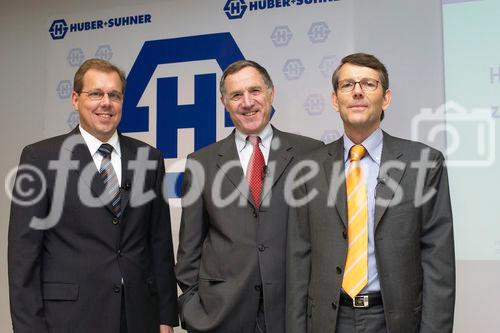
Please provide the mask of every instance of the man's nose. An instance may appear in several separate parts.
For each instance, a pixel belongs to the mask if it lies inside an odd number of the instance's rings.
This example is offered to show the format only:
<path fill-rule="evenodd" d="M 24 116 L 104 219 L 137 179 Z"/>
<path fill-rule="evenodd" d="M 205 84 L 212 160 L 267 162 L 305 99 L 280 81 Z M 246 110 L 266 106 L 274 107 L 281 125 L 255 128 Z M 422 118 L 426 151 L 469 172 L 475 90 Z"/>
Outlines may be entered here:
<path fill-rule="evenodd" d="M 107 105 L 111 104 L 111 101 L 109 97 L 108 93 L 104 93 L 104 95 L 102 99 L 101 100 L 101 105 Z"/>
<path fill-rule="evenodd" d="M 250 93 L 244 93 L 243 96 L 243 106 L 245 107 L 249 107 L 253 106 L 254 101 Z"/>
<path fill-rule="evenodd" d="M 359 97 L 364 95 L 364 92 L 361 87 L 361 83 L 359 82 L 355 82 L 354 85 L 353 92 L 352 90 L 353 95 Z"/>

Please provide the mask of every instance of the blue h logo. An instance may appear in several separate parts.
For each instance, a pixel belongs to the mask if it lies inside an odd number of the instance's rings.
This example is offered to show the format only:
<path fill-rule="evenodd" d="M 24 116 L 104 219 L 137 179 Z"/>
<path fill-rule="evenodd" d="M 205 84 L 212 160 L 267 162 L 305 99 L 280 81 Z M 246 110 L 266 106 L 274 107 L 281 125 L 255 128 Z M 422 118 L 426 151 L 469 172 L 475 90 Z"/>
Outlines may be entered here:
<path fill-rule="evenodd" d="M 148 106 L 137 106 L 158 65 L 198 61 L 215 60 L 219 66 L 223 70 L 232 63 L 245 58 L 230 33 L 218 33 L 205 35 L 150 41 L 145 42 L 127 78 L 127 88 L 123 105 L 123 114 L 119 129 L 123 132 L 146 132 L 150 130 Z M 194 104 L 188 105 L 179 105 L 178 98 L 178 77 L 163 77 L 157 79 L 157 96 L 156 101 L 157 111 L 156 138 L 157 146 L 162 152 L 165 158 L 177 158 L 178 154 L 177 134 L 179 129 L 188 128 L 194 128 L 194 145 L 196 150 L 216 141 L 216 103 L 218 85 L 216 81 L 216 73 L 194 75 Z M 166 191 L 172 196 L 180 193 L 180 183 L 168 185 L 177 187 Z M 225 127 L 233 126 L 229 114 L 225 112 Z M 172 178 L 167 173 L 167 179 Z"/>
<path fill-rule="evenodd" d="M 53 40 L 63 39 L 64 38 L 66 34 L 68 29 L 68 25 L 64 19 L 60 19 L 53 21 L 53 22 L 49 29 L 49 32 Z"/>
<path fill-rule="evenodd" d="M 230 3 L 230 13 L 234 15 L 235 14 L 239 14 L 240 10 L 240 3 L 238 2 L 234 2 L 234 1 Z"/>
<path fill-rule="evenodd" d="M 177 132 L 179 128 L 195 128 L 195 149 L 200 149 L 206 145 L 216 141 L 216 74 L 195 75 L 195 103 L 191 105 L 179 105 L 177 100 L 178 90 L 177 78 L 162 78 L 157 80 L 157 124 L 161 124 L 163 128 L 157 131 L 157 146 L 163 153 L 166 158 L 173 158 L 177 157 Z"/>
<path fill-rule="evenodd" d="M 225 12 L 228 19 L 241 19 L 243 16 L 247 8 L 247 6 L 244 0 L 228 0 L 223 8 Z"/>

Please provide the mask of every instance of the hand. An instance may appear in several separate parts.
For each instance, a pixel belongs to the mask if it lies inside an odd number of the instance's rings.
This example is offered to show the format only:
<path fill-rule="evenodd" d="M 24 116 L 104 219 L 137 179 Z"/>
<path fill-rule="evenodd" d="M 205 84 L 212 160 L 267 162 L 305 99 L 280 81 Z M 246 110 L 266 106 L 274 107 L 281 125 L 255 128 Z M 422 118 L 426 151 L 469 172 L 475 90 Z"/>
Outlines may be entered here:
<path fill-rule="evenodd" d="M 160 331 L 158 332 L 163 333 L 172 333 L 174 332 L 172 327 L 167 325 L 160 325 Z"/>

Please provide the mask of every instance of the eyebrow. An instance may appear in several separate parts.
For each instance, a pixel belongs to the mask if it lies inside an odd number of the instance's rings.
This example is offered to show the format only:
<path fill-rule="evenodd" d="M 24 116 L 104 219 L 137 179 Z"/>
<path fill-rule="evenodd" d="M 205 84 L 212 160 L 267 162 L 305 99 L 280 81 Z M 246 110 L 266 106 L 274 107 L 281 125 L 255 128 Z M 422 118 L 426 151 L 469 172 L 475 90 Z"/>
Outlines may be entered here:
<path fill-rule="evenodd" d="M 364 77 L 363 77 L 359 80 L 369 79 L 373 80 L 380 81 L 378 78 Z M 347 80 L 356 81 L 357 81 L 356 79 L 352 78 L 348 78 L 344 79 L 339 79 L 338 82 Z"/>
<path fill-rule="evenodd" d="M 242 90 L 234 90 L 227 93 L 228 96 L 232 96 L 238 94 L 242 92 Z"/>
<path fill-rule="evenodd" d="M 255 85 L 242 89 L 235 90 L 228 92 L 228 96 L 231 96 L 236 94 L 243 93 L 245 91 L 250 91 L 255 89 L 259 89 L 261 90 L 265 89 L 265 88 L 259 85 Z"/>

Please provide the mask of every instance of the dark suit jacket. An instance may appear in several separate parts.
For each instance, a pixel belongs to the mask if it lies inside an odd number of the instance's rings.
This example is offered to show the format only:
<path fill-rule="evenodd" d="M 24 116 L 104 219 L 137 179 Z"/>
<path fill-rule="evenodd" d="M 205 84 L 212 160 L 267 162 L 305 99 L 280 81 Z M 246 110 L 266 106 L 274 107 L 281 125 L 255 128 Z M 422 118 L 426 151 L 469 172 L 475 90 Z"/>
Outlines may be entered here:
<path fill-rule="evenodd" d="M 447 174 L 442 154 L 426 145 L 393 137 L 384 132 L 381 167 L 376 192 L 376 200 L 385 199 L 382 203 L 377 203 L 375 210 L 375 252 L 388 333 L 452 333 L 455 295 L 455 269 L 452 220 Z M 319 194 L 306 205 L 291 209 L 288 233 L 287 256 L 287 333 L 313 333 L 335 332 L 343 272 L 347 251 L 347 205 L 345 185 L 343 154 L 343 140 L 341 139 L 304 157 L 318 163 L 320 167 L 319 173 L 299 188 L 295 194 L 299 197 L 316 189 Z M 429 161 L 436 164 L 424 172 L 419 181 L 417 165 L 411 163 L 420 161 L 422 152 L 427 152 Z M 415 207 L 416 192 L 419 182 L 423 187 L 424 194 L 436 191 L 434 195 L 422 205 Z M 392 168 L 384 171 L 384 164 L 393 160 Z M 398 203 L 396 197 L 402 195 Z"/>
<path fill-rule="evenodd" d="M 140 141 L 120 135 L 122 171 L 122 215 L 118 219 L 112 212 L 110 204 L 91 208 L 83 204 L 78 193 L 78 181 L 83 190 L 96 196 L 103 194 L 104 185 L 87 147 L 77 128 L 72 133 L 48 139 L 28 146 L 23 150 L 20 164 L 27 164 L 39 169 L 46 181 L 45 192 L 40 181 L 24 182 L 22 186 L 30 185 L 36 192 L 42 190 L 42 197 L 35 203 L 25 207 L 12 202 L 9 231 L 8 255 L 10 298 L 13 327 L 16 333 L 103 333 L 118 332 L 120 323 L 122 276 L 124 283 L 127 321 L 129 332 L 158 332 L 160 323 L 176 325 L 178 321 L 171 231 L 168 205 L 161 195 L 161 188 L 164 175 L 164 163 L 160 152 Z M 79 165 L 69 172 L 63 197 L 62 215 L 54 226 L 46 230 L 37 230 L 30 227 L 32 216 L 44 218 L 60 201 L 55 193 L 56 173 L 48 162 L 58 160 L 64 141 L 70 137 L 80 142 L 69 151 L 62 148 Z M 149 160 L 157 162 L 157 168 L 147 172 L 143 192 L 152 190 L 157 197 L 146 204 L 132 207 L 129 200 L 138 179 L 129 168 L 128 161 L 135 159 L 139 146 L 148 149 Z M 84 169 L 88 165 L 94 178 L 85 175 Z M 14 191 L 14 195 L 20 197 L 20 193 Z"/>
<path fill-rule="evenodd" d="M 184 327 L 195 332 L 240 333 L 253 332 L 259 304 L 260 292 L 262 288 L 267 333 L 284 333 L 285 299 L 285 245 L 288 208 L 284 198 L 284 185 L 287 174 L 297 156 L 322 145 L 320 141 L 282 132 L 274 128 L 271 147 L 260 208 L 256 209 L 248 189 L 235 144 L 234 132 L 226 138 L 192 154 L 188 158 L 184 180 L 184 192 L 194 189 L 202 194 L 189 206 L 184 200 L 181 222 L 179 247 L 176 268 L 176 276 L 183 293 L 179 298 L 181 322 Z M 222 198 L 226 198 L 232 193 L 236 195 L 229 205 L 220 207 L 212 189 L 220 190 Z M 198 172 L 189 170 L 198 161 L 204 169 Z M 234 166 L 225 173 L 219 170 L 230 163 Z M 204 183 L 201 175 L 204 170 Z"/>

